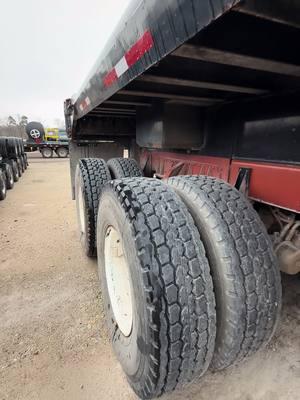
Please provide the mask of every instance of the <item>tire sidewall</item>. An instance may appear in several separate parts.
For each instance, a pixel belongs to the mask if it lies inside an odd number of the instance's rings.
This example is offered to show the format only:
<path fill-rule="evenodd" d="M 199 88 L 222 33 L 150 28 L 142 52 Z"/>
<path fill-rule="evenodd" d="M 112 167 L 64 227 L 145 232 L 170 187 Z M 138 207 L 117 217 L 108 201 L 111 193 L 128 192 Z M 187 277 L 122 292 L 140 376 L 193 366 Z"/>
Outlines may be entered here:
<path fill-rule="evenodd" d="M 147 343 L 149 343 L 149 333 L 146 319 L 147 311 L 145 305 L 144 291 L 141 273 L 141 267 L 136 253 L 136 249 L 132 228 L 129 223 L 124 210 L 114 195 L 107 191 L 106 194 L 101 200 L 101 208 L 99 208 L 97 230 L 97 240 L 98 270 L 102 288 L 102 292 L 108 328 L 114 351 L 127 376 L 135 385 L 139 385 L 139 381 L 145 373 L 146 363 Z M 131 334 L 126 338 L 116 325 L 114 316 L 110 301 L 106 277 L 104 248 L 105 244 L 105 235 L 109 226 L 113 226 L 120 234 L 123 240 L 123 249 L 129 268 L 131 281 L 133 308 L 133 324 Z"/>
<path fill-rule="evenodd" d="M 53 157 L 53 153 L 52 149 L 48 148 L 43 148 L 42 150 L 41 148 L 41 153 L 43 158 L 49 159 Z M 47 155 L 47 151 L 49 151 L 49 155 Z"/>
<path fill-rule="evenodd" d="M 198 197 L 196 202 L 188 195 L 183 191 L 178 191 L 177 186 L 172 186 L 176 193 L 182 196 L 197 226 L 202 238 L 210 264 L 214 286 L 216 301 L 216 306 L 218 318 L 218 325 L 216 343 L 221 343 L 226 327 L 227 322 L 230 317 L 228 313 L 227 294 L 229 289 L 226 285 L 226 281 L 224 277 L 225 272 L 223 263 L 224 251 L 220 253 L 220 247 L 218 246 L 219 234 L 215 230 L 214 226 L 222 226 L 222 220 L 218 213 L 220 212 L 209 204 L 207 197 L 204 193 L 197 193 Z M 223 237 L 226 237 L 226 246 L 230 255 L 232 265 L 237 265 L 239 262 L 238 256 L 234 247 L 233 241 L 229 234 L 228 235 L 225 228 L 223 232 Z M 245 298 L 246 295 L 240 282 L 244 279 L 241 274 L 235 282 L 236 288 L 241 297 Z M 240 315 L 246 313 L 246 307 L 245 303 L 241 302 L 236 304 L 237 309 Z M 204 217 L 209 213 L 214 221 L 210 227 Z M 243 330 L 245 321 L 240 320 L 240 329 Z M 235 269 L 235 274 L 239 273 L 239 269 Z"/>
<path fill-rule="evenodd" d="M 19 156 L 22 170 L 23 174 L 25 171 L 25 165 L 24 160 L 22 156 Z"/>
<path fill-rule="evenodd" d="M 14 177 L 14 181 L 16 182 L 18 181 L 20 176 L 19 173 L 18 165 L 16 161 L 14 160 L 12 160 L 12 168 Z"/>
<path fill-rule="evenodd" d="M 27 165 L 26 158 L 24 154 L 22 154 L 22 156 L 21 156 L 23 161 L 24 169 L 26 170 L 27 169 Z"/>
<path fill-rule="evenodd" d="M 11 165 L 6 163 L 5 166 L 6 173 L 7 185 L 7 189 L 12 189 L 14 185 L 14 180 L 13 173 Z"/>
<path fill-rule="evenodd" d="M 18 171 L 19 177 L 23 176 L 22 175 L 22 167 L 20 159 L 19 158 L 16 160 Z"/>
<path fill-rule="evenodd" d="M 119 163 L 116 163 L 115 159 L 114 162 L 108 162 L 108 167 L 111 175 L 113 179 L 119 179 L 124 177 L 124 174 L 122 169 Z"/>
<path fill-rule="evenodd" d="M 135 160 L 130 158 L 131 159 L 125 158 L 114 158 L 109 160 L 107 164 L 110 172 L 113 179 L 119 179 L 131 177 L 143 177 L 144 175 L 142 171 Z"/>
<path fill-rule="evenodd" d="M 64 147 L 59 147 L 56 151 L 57 156 L 60 158 L 67 158 L 68 154 L 68 150 Z M 65 152 L 63 153 L 65 154 L 60 154 L 61 151 Z"/>
<path fill-rule="evenodd" d="M 0 200 L 4 200 L 6 198 L 6 194 L 7 190 L 6 185 L 5 173 L 1 170 L 0 171 Z"/>

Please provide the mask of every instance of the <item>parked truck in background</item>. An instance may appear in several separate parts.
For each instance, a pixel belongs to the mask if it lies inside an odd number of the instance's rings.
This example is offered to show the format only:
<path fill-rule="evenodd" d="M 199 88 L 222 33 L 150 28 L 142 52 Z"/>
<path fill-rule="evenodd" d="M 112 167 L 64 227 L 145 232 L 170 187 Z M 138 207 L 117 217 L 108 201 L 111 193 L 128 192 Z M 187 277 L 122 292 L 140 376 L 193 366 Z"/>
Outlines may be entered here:
<path fill-rule="evenodd" d="M 66 128 L 70 139 L 70 162 L 73 199 L 76 199 L 81 242 L 87 255 L 97 255 L 103 298 L 112 345 L 133 390 L 143 399 L 153 398 L 178 388 L 204 374 L 207 369 L 221 370 L 249 356 L 269 342 L 278 324 L 281 304 L 280 270 L 289 274 L 300 273 L 300 60 L 297 48 L 300 37 L 300 1 L 274 0 L 209 0 L 149 1 L 133 0 L 76 97 L 65 101 Z M 129 158 L 123 158 L 124 150 L 128 150 Z"/>
<path fill-rule="evenodd" d="M 43 158 L 52 158 L 55 153 L 59 158 L 64 158 L 68 157 L 69 151 L 69 140 L 65 130 L 57 128 L 44 128 L 43 124 L 39 122 L 32 121 L 27 124 L 25 129 L 28 136 L 25 145 L 26 151 L 40 151 Z"/>

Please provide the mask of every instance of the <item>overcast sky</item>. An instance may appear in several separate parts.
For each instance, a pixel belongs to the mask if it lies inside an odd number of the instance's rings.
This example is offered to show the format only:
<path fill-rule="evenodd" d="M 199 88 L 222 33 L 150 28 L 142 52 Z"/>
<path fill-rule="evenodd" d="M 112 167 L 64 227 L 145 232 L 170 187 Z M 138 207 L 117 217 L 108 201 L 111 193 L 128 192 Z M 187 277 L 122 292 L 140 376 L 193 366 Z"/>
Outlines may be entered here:
<path fill-rule="evenodd" d="M 56 118 L 63 119 L 63 100 L 77 92 L 106 42 L 113 28 L 117 23 L 130 0 L 0 0 L 0 119 L 9 115 L 22 114 L 28 116 L 30 120 L 41 120 L 47 124 L 52 125 Z"/>

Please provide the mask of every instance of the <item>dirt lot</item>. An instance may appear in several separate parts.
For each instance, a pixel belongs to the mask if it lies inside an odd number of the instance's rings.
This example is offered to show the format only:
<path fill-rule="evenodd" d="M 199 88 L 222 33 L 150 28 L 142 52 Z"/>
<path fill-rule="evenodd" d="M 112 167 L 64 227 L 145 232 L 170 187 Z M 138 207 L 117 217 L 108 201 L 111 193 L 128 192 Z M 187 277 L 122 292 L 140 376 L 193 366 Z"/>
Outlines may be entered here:
<path fill-rule="evenodd" d="M 82 253 L 78 242 L 76 226 L 75 205 L 70 198 L 70 190 L 68 160 L 54 159 L 48 161 L 35 157 L 31 162 L 30 167 L 5 201 L 0 204 L 0 399 L 56 400 L 97 399 L 110 400 L 137 399 L 128 386 L 120 368 L 112 353 L 106 334 L 95 261 L 87 259 Z M 180 393 L 169 395 L 164 399 L 215 400 L 255 400 L 300 399 L 300 278 L 284 277 L 284 304 L 281 324 L 274 339 L 266 349 L 238 367 L 233 367 L 222 373 L 208 373 L 200 383 L 194 384 Z"/>

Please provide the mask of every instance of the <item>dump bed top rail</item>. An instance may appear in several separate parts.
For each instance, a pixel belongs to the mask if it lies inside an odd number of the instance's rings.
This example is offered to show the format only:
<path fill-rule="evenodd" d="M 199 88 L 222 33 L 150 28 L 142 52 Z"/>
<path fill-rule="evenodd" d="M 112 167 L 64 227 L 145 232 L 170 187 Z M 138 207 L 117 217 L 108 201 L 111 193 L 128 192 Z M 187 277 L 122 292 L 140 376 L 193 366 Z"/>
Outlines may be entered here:
<path fill-rule="evenodd" d="M 300 0 L 136 0 L 132 0 L 119 24 L 75 98 L 65 102 L 66 125 L 69 136 L 86 139 L 90 136 L 100 138 L 135 134 L 136 117 L 141 114 L 141 109 L 148 109 L 158 104 L 177 104 L 205 109 L 219 107 L 231 103 L 237 104 L 246 101 L 256 101 L 260 97 L 273 96 L 300 91 L 300 53 L 295 49 L 300 39 Z"/>
<path fill-rule="evenodd" d="M 173 51 L 239 2 L 241 0 L 153 0 L 149 1 L 133 0 L 118 26 L 82 87 L 76 99 L 74 99 L 74 120 L 79 119 L 107 99 L 149 68 Z"/>

